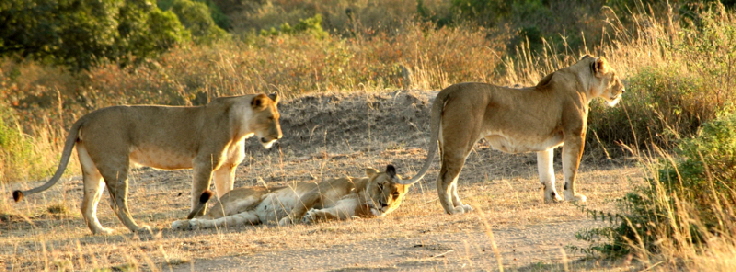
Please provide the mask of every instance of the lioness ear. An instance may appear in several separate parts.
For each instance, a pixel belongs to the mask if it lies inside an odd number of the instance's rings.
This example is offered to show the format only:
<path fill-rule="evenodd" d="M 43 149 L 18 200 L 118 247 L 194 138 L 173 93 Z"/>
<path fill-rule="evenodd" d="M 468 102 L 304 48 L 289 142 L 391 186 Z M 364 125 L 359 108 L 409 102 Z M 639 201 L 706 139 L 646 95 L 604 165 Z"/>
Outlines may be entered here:
<path fill-rule="evenodd" d="M 275 103 L 278 103 L 279 101 L 279 97 L 277 93 L 272 93 L 267 96 Z"/>
<path fill-rule="evenodd" d="M 385 173 L 389 175 L 389 177 L 394 178 L 396 175 L 396 171 L 393 165 L 389 164 L 386 169 Z"/>
<path fill-rule="evenodd" d="M 378 176 L 379 171 L 375 169 L 371 168 L 367 168 L 366 171 L 366 175 L 370 178 L 372 178 L 376 176 L 377 174 Z"/>
<path fill-rule="evenodd" d="M 261 110 L 265 107 L 266 101 L 265 99 L 269 98 L 264 94 L 260 94 L 256 96 L 255 96 L 252 101 L 251 104 L 253 108 L 257 110 Z"/>
<path fill-rule="evenodd" d="M 592 68 L 594 74 L 598 75 L 598 73 L 604 74 L 608 74 L 610 68 L 607 59 L 604 57 L 600 57 L 593 63 Z"/>

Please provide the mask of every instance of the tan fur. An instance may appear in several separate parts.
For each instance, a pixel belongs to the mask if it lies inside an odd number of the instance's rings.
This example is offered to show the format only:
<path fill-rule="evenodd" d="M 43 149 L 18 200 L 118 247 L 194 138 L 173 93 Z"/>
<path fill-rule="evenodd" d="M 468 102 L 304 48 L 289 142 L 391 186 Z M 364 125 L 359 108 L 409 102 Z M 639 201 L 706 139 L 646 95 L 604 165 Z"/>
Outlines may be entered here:
<path fill-rule="evenodd" d="M 619 101 L 624 88 L 615 71 L 609 65 L 606 59 L 586 56 L 573 65 L 556 71 L 542 79 L 537 86 L 520 89 L 514 89 L 482 83 L 461 83 L 453 85 L 439 92 L 431 110 L 430 137 L 427 160 L 415 178 L 405 183 L 412 183 L 422 179 L 437 153 L 439 145 L 441 167 L 437 183 L 440 203 L 449 215 L 472 211 L 472 206 L 462 203 L 457 192 L 457 179 L 465 161 L 475 143 L 483 137 L 495 149 L 510 153 L 537 152 L 540 178 L 544 188 L 544 198 L 546 202 L 557 202 L 562 200 L 555 190 L 552 162 L 552 149 L 564 145 L 562 158 L 565 178 L 564 194 L 567 201 L 586 201 L 586 196 L 576 193 L 574 183 L 586 138 L 588 103 L 596 96 L 607 101 L 612 106 Z"/>
<path fill-rule="evenodd" d="M 396 175 L 394 167 L 389 165 L 384 173 L 370 168 L 366 170 L 367 178 L 356 178 L 348 177 L 316 183 L 312 182 L 299 182 L 295 186 L 275 188 L 252 187 L 235 189 L 221 197 L 219 201 L 211 207 L 207 215 L 188 220 L 179 220 L 172 223 L 172 228 L 179 229 L 211 228 L 215 227 L 266 224 L 276 224 L 284 226 L 297 222 L 309 223 L 327 220 L 342 220 L 353 217 L 370 217 L 387 215 L 399 207 L 411 186 L 398 183 L 401 177 Z"/>
<path fill-rule="evenodd" d="M 210 182 L 213 178 L 217 193 L 220 197 L 232 189 L 235 171 L 245 155 L 243 149 L 244 139 L 256 135 L 267 149 L 282 136 L 277 108 L 278 95 L 252 94 L 242 96 L 218 98 L 204 106 L 192 107 L 183 107 L 152 105 L 114 106 L 101 109 L 83 116 L 71 127 L 57 172 L 52 179 L 40 187 L 26 191 L 14 191 L 13 196 L 17 202 L 25 195 L 44 191 L 56 183 L 66 168 L 72 148 L 76 145 L 84 180 L 84 196 L 82 204 L 82 214 L 89 228 L 96 234 L 109 234 L 113 230 L 102 227 L 96 215 L 96 210 L 104 189 L 103 180 L 110 193 L 113 207 L 119 219 L 132 231 L 151 231 L 147 226 L 139 227 L 128 212 L 127 197 L 128 186 L 127 179 L 129 165 L 142 165 L 165 170 L 194 169 L 194 180 L 192 188 L 192 209 L 198 202 L 197 197 L 209 188 Z"/>

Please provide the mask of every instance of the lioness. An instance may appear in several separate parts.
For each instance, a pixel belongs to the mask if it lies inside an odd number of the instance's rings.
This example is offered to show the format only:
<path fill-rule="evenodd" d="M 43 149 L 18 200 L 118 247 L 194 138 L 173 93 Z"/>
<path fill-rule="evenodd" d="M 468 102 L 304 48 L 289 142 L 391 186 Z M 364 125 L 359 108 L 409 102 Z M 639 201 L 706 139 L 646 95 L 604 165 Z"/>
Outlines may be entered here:
<path fill-rule="evenodd" d="M 458 214 L 472 211 L 472 206 L 462 203 L 457 192 L 457 179 L 466 159 L 475 143 L 483 137 L 495 149 L 510 153 L 537 152 L 540 180 L 544 187 L 544 200 L 549 203 L 563 201 L 556 191 L 552 161 L 554 148 L 564 145 L 562 158 L 565 178 L 564 191 L 565 200 L 585 202 L 586 196 L 576 193 L 574 183 L 586 138 L 588 104 L 592 99 L 598 97 L 606 100 L 611 107 L 620 101 L 624 86 L 605 58 L 585 56 L 572 66 L 560 69 L 544 77 L 536 86 L 520 89 L 506 88 L 483 83 L 461 83 L 450 86 L 439 92 L 432 106 L 430 121 L 430 139 L 427 158 L 423 167 L 414 179 L 404 182 L 409 183 L 418 181 L 425 175 L 435 156 L 439 145 L 441 164 L 437 185 L 440 203 L 448 214 Z"/>
<path fill-rule="evenodd" d="M 389 214 L 400 206 L 411 185 L 404 185 L 400 183 L 401 177 L 397 175 L 395 169 L 392 165 L 388 165 L 384 173 L 371 168 L 366 169 L 367 178 L 356 178 L 348 177 L 316 183 L 312 182 L 299 182 L 295 186 L 274 188 L 255 187 L 234 189 L 220 198 L 218 202 L 210 209 L 207 215 L 188 220 L 179 220 L 172 223 L 172 229 L 183 229 L 208 228 L 227 226 L 267 224 L 277 224 L 281 226 L 286 226 L 296 222 L 309 223 L 332 219 L 343 220 L 354 216 L 363 217 L 383 216 Z M 199 208 L 204 207 L 211 193 L 202 194 Z"/>
<path fill-rule="evenodd" d="M 42 186 L 26 191 L 13 191 L 13 198 L 17 203 L 25 195 L 41 192 L 57 183 L 67 166 L 72 148 L 76 145 L 83 174 L 84 194 L 81 210 L 84 220 L 94 234 L 111 234 L 112 230 L 101 225 L 96 215 L 97 207 L 104 189 L 102 185 L 103 180 L 110 193 L 112 205 L 119 219 L 132 231 L 151 231 L 148 226 L 139 227 L 128 212 L 127 196 L 128 188 L 127 178 L 129 165 L 142 165 L 165 170 L 194 169 L 194 181 L 192 187 L 192 210 L 197 204 L 199 195 L 208 189 L 213 175 L 217 194 L 221 196 L 232 190 L 235 170 L 244 158 L 244 139 L 256 135 L 264 147 L 270 148 L 276 140 L 282 137 L 277 106 L 279 99 L 277 95 L 251 94 L 240 96 L 218 98 L 203 106 L 192 107 L 151 105 L 115 106 L 100 109 L 82 116 L 70 129 L 58 168 L 54 176 Z"/>

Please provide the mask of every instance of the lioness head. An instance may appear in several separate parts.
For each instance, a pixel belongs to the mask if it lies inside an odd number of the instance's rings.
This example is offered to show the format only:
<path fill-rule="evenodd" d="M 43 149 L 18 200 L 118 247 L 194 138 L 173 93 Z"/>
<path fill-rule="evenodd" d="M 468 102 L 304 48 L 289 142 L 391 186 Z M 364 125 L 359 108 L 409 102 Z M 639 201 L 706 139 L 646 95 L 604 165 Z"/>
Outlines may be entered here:
<path fill-rule="evenodd" d="M 611 68 L 606 58 L 602 57 L 597 58 L 589 56 L 585 56 L 579 62 L 588 62 L 591 72 L 597 81 L 593 83 L 593 89 L 591 93 L 593 97 L 599 97 L 607 101 L 609 106 L 614 106 L 621 100 L 621 96 L 625 91 L 625 89 L 615 70 Z"/>
<path fill-rule="evenodd" d="M 385 171 L 383 173 L 371 168 L 365 169 L 369 180 L 366 190 L 367 193 L 370 198 L 370 202 L 373 206 L 372 212 L 377 216 L 382 216 L 391 212 L 400 206 L 405 196 L 412 184 L 407 185 L 399 183 L 401 176 L 397 175 L 394 166 L 388 165 Z"/>
<path fill-rule="evenodd" d="M 270 148 L 276 141 L 282 137 L 282 133 L 279 121 L 280 116 L 276 106 L 279 101 L 278 95 L 274 93 L 269 95 L 261 94 L 254 97 L 251 103 L 253 110 L 253 119 L 252 127 L 254 130 L 262 145 L 266 148 Z"/>

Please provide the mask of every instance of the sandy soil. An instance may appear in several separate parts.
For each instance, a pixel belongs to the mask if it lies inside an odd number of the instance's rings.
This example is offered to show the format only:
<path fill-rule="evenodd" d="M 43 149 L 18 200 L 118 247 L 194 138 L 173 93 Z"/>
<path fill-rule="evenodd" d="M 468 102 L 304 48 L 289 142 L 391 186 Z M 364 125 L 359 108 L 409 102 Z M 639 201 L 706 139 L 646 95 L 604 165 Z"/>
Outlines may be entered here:
<path fill-rule="evenodd" d="M 132 171 L 130 199 L 135 220 L 153 226 L 157 233 L 149 236 L 130 234 L 112 214 L 105 201 L 100 205 L 99 214 L 103 225 L 116 228 L 117 236 L 91 236 L 80 216 L 81 180 L 76 176 L 42 194 L 28 196 L 23 203 L 13 204 L 9 197 L 0 201 L 0 271 L 71 270 L 89 270 L 98 268 L 179 271 L 446 271 L 468 270 L 475 271 L 513 270 L 517 271 L 612 270 L 628 270 L 627 264 L 614 264 L 593 260 L 580 261 L 584 253 L 571 250 L 571 246 L 587 247 L 586 243 L 574 238 L 577 231 L 605 225 L 586 216 L 580 207 L 570 204 L 542 204 L 541 188 L 536 175 L 536 160 L 533 154 L 510 155 L 491 150 L 481 141 L 469 158 L 460 178 L 460 190 L 465 202 L 477 208 L 477 212 L 456 216 L 445 215 L 437 201 L 435 190 L 436 164 L 422 182 L 413 187 L 404 205 L 388 217 L 282 228 L 265 226 L 186 231 L 173 231 L 168 228 L 171 222 L 187 215 L 192 171 L 161 171 L 142 169 Z M 366 167 L 382 168 L 391 162 L 405 178 L 416 173 L 424 160 L 427 141 L 429 108 L 436 92 L 397 91 L 380 93 L 321 94 L 302 96 L 282 103 L 280 107 L 284 137 L 275 148 L 266 151 L 253 139 L 246 148 L 248 156 L 237 172 L 236 186 L 275 185 L 296 181 L 321 180 L 347 175 L 362 176 Z M 613 200 L 621 196 L 642 179 L 642 171 L 621 160 L 609 160 L 594 150 L 586 155 L 579 177 L 579 189 L 590 198 L 586 208 L 613 211 Z M 41 183 L 4 184 L 3 192 L 35 186 Z M 61 206 L 69 212 L 49 213 L 48 207 Z M 558 153 L 556 158 L 557 180 L 562 179 Z"/>

